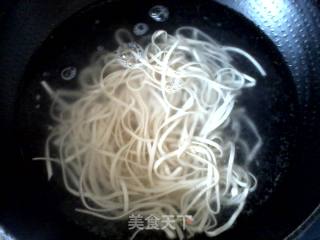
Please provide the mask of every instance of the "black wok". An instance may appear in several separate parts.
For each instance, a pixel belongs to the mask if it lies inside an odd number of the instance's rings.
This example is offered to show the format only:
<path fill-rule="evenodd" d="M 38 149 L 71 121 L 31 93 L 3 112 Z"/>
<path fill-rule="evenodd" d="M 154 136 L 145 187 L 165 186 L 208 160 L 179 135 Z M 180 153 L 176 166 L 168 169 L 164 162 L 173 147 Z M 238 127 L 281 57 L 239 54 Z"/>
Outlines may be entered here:
<path fill-rule="evenodd" d="M 101 48 L 114 49 L 115 44 L 112 40 L 112 33 L 119 27 L 132 28 L 136 22 L 146 22 L 152 31 L 162 28 L 171 31 L 182 25 L 193 25 L 205 31 L 223 44 L 241 47 L 253 55 L 266 70 L 268 75 L 265 79 L 239 59 L 235 59 L 240 69 L 258 78 L 257 87 L 247 92 L 239 103 L 245 106 L 261 132 L 265 144 L 252 167 L 259 180 L 259 187 L 249 198 L 244 211 L 230 230 L 215 239 L 256 239 L 260 240 L 293 239 L 317 217 L 320 197 L 319 171 L 320 167 L 320 103 L 320 11 L 318 1 L 283 1 L 239 1 L 233 0 L 205 1 L 184 1 L 180 0 L 160 1 L 95 1 L 91 0 L 49 1 L 11 1 L 12 8 L 3 19 L 0 32 L 0 104 L 2 151 L 0 167 L 1 202 L 0 207 L 0 225 L 19 239 L 126 239 L 131 235 L 125 223 L 105 222 L 73 212 L 73 208 L 79 203 L 68 194 L 54 181 L 48 182 L 43 164 L 30 159 L 43 154 L 44 140 L 48 133 L 48 125 L 52 124 L 48 116 L 49 100 L 38 82 L 45 79 L 55 88 L 72 88 L 76 85 L 75 81 L 62 81 L 60 74 L 62 69 L 71 66 L 79 70 L 88 64 L 91 56 Z M 148 10 L 158 3 L 168 7 L 171 17 L 164 23 L 154 22 L 148 15 Z M 137 235 L 137 239 L 164 239 L 164 234 L 148 232 Z M 205 239 L 205 235 L 197 235 L 194 239 Z"/>

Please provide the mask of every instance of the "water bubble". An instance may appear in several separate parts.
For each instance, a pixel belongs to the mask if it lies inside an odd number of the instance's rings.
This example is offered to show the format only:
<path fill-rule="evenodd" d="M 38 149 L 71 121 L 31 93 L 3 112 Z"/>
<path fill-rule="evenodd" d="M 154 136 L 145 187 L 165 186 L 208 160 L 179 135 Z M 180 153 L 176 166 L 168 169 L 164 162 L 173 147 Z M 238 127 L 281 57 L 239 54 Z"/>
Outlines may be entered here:
<path fill-rule="evenodd" d="M 101 23 L 100 22 L 99 18 L 98 20 L 97 18 L 94 23 L 97 24 Z"/>
<path fill-rule="evenodd" d="M 149 16 L 154 20 L 158 22 L 162 22 L 166 21 L 169 17 L 169 11 L 167 7 L 160 5 L 154 5 L 149 11 Z"/>
<path fill-rule="evenodd" d="M 96 49 L 98 49 L 96 50 L 100 52 L 104 51 L 104 47 L 100 45 L 99 46 L 98 45 Z"/>
<path fill-rule="evenodd" d="M 34 107 L 37 109 L 41 108 L 40 107 L 40 104 L 38 104 Z"/>
<path fill-rule="evenodd" d="M 65 80 L 69 80 L 73 79 L 76 75 L 77 73 L 77 69 L 75 67 L 69 66 L 71 67 L 67 67 L 62 70 L 60 76 L 61 74 L 61 78 Z"/>
<path fill-rule="evenodd" d="M 38 102 L 41 98 L 41 95 L 39 94 L 38 93 L 35 97 L 35 98 Z"/>
<path fill-rule="evenodd" d="M 138 36 L 141 36 L 145 34 L 149 29 L 148 25 L 145 23 L 138 23 L 134 25 L 133 29 L 133 33 Z"/>
<path fill-rule="evenodd" d="M 125 67 L 134 67 L 138 62 L 138 61 L 137 57 L 142 56 L 143 51 L 142 47 L 138 44 L 134 42 L 129 42 L 129 43 L 121 45 L 118 49 L 117 51 L 118 59 L 119 63 Z"/>
<path fill-rule="evenodd" d="M 49 72 L 43 72 L 42 75 L 43 77 L 47 77 L 51 75 L 50 74 Z"/>

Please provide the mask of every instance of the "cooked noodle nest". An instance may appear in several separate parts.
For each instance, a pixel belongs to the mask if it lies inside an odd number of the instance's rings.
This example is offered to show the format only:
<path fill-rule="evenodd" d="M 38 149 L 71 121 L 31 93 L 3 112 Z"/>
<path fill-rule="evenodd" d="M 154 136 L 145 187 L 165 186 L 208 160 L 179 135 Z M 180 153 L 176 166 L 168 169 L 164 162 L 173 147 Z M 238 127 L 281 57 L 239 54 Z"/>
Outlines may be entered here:
<path fill-rule="evenodd" d="M 153 33 L 148 44 L 142 46 L 135 42 L 130 32 L 125 29 L 120 29 L 115 32 L 115 39 L 119 46 L 117 52 L 107 52 L 82 71 L 79 77 L 79 88 L 75 90 L 53 90 L 46 81 L 41 83 L 45 90 L 53 99 L 50 111 L 51 117 L 56 123 L 46 140 L 44 156 L 34 160 L 45 160 L 49 180 L 54 173 L 52 163 L 61 169 L 63 182 L 66 190 L 81 200 L 84 208 L 77 211 L 108 220 L 116 220 L 127 219 L 131 214 L 152 215 L 160 217 L 164 215 L 192 215 L 192 224 L 183 224 L 176 222 L 174 229 L 168 228 L 163 229 L 169 238 L 187 238 L 202 232 L 209 236 L 215 236 L 231 227 L 244 207 L 248 194 L 256 189 L 257 179 L 249 170 L 249 165 L 254 159 L 262 144 L 262 140 L 256 127 L 244 109 L 235 103 L 244 90 L 256 86 L 256 79 L 242 72 L 233 65 L 233 55 L 237 54 L 245 58 L 265 77 L 265 72 L 259 63 L 245 51 L 235 47 L 221 45 L 199 29 L 187 26 L 178 28 L 172 36 L 162 29 Z M 241 134 L 244 128 L 252 132 L 255 144 L 250 144 Z M 240 164 L 239 151 L 244 159 L 244 164 Z M 224 214 L 224 209 L 228 209 L 229 215 Z M 136 230 L 133 237 L 140 231 Z"/>

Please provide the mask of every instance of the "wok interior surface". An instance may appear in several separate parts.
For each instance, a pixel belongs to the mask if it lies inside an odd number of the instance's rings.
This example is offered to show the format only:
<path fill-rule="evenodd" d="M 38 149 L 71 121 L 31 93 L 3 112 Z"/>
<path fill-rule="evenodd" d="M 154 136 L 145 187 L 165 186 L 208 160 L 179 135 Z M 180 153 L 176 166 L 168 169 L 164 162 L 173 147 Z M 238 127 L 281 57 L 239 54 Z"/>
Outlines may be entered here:
<path fill-rule="evenodd" d="M 59 175 L 48 183 L 43 162 L 31 162 L 32 157 L 43 156 L 44 142 L 49 132 L 48 127 L 53 124 L 49 116 L 50 99 L 40 85 L 40 81 L 45 80 L 55 89 L 64 88 L 72 89 L 77 87 L 76 79 L 66 81 L 61 78 L 61 71 L 67 67 L 75 67 L 78 73 L 88 64 L 93 55 L 100 54 L 102 48 L 108 50 L 115 50 L 116 44 L 113 38 L 114 31 L 120 27 L 127 27 L 130 31 L 137 22 L 145 22 L 149 27 L 149 34 L 160 28 L 172 33 L 177 27 L 187 25 L 196 26 L 224 45 L 231 45 L 244 49 L 254 56 L 267 72 L 267 77 L 261 77 L 250 64 L 238 57 L 234 58 L 236 66 L 246 73 L 257 78 L 257 87 L 245 91 L 237 105 L 245 107 L 249 115 L 257 125 L 263 140 L 263 147 L 252 166 L 252 171 L 258 178 L 258 189 L 250 195 L 245 208 L 233 227 L 215 239 L 235 239 L 243 236 L 249 239 L 280 239 L 286 236 L 298 226 L 308 215 L 319 200 L 319 191 L 315 193 L 317 188 L 312 188 L 312 177 L 315 172 L 312 166 L 320 166 L 315 161 L 319 150 L 314 148 L 311 153 L 311 141 L 317 141 L 316 133 L 305 135 L 304 129 L 313 128 L 315 124 L 307 118 L 301 105 L 297 84 L 304 84 L 295 79 L 289 66 L 275 44 L 258 28 L 246 18 L 232 10 L 212 1 L 195 2 L 191 1 L 174 1 L 160 2 L 170 10 L 170 19 L 162 23 L 153 21 L 148 15 L 148 10 L 159 2 L 146 1 L 142 4 L 129 2 L 116 1 L 97 3 L 84 8 L 58 26 L 37 49 L 29 61 L 20 84 L 16 103 L 14 123 L 17 151 L 8 166 L 8 172 L 4 174 L 10 181 L 11 187 L 5 187 L 9 191 L 1 218 L 5 227 L 20 239 L 66 239 L 70 238 L 91 239 L 126 239 L 133 233 L 128 230 L 127 221 L 117 222 L 108 222 L 75 212 L 74 208 L 80 206 L 79 200 L 74 198 L 67 193 L 58 179 Z M 164 233 L 145 231 L 139 234 L 138 239 L 164 239 Z M 204 239 L 206 235 L 196 235 L 194 239 Z M 315 111 L 313 121 L 317 120 Z"/>

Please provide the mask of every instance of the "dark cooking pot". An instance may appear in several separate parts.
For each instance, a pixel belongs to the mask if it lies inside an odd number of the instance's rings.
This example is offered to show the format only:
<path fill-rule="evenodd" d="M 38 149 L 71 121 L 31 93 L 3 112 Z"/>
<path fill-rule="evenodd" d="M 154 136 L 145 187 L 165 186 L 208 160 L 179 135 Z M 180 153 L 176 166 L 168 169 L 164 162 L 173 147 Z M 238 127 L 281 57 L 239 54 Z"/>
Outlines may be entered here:
<path fill-rule="evenodd" d="M 161 28 L 171 31 L 182 25 L 194 25 L 209 33 L 220 42 L 240 47 L 250 52 L 265 68 L 268 74 L 267 78 L 262 78 L 239 62 L 239 67 L 258 78 L 258 86 L 240 101 L 246 105 L 260 130 L 264 140 L 263 150 L 259 154 L 259 164 L 253 166 L 259 180 L 259 188 L 248 200 L 246 207 L 234 226 L 215 239 L 252 239 L 265 240 L 294 238 L 309 225 L 318 214 L 317 208 L 320 198 L 319 172 L 320 166 L 320 129 L 320 15 L 318 2 L 306 0 L 250 1 L 223 0 L 215 1 L 185 1 L 181 0 L 159 1 L 123 1 L 119 0 L 97 1 L 91 0 L 49 1 L 10 1 L 11 10 L 6 15 L 0 30 L 0 77 L 1 81 L 0 96 L 1 136 L 4 143 L 1 153 L 1 186 L 0 225 L 19 239 L 127 239 L 130 234 L 125 223 L 106 223 L 74 213 L 72 209 L 78 203 L 53 182 L 47 182 L 43 164 L 30 161 L 32 157 L 43 154 L 43 142 L 47 134 L 49 101 L 38 83 L 44 79 L 56 87 L 73 88 L 76 82 L 63 82 L 60 78 L 61 69 L 71 66 L 81 69 L 99 46 L 114 49 L 114 43 L 109 39 L 113 31 L 120 26 L 131 28 L 136 22 L 147 22 L 152 31 Z M 166 23 L 153 22 L 148 16 L 148 8 L 160 3 L 168 7 L 171 15 Z M 148 233 L 139 235 L 137 239 L 162 239 L 165 235 Z M 194 239 L 204 239 L 205 235 L 197 235 Z M 35 98 L 39 93 L 42 99 Z"/>

